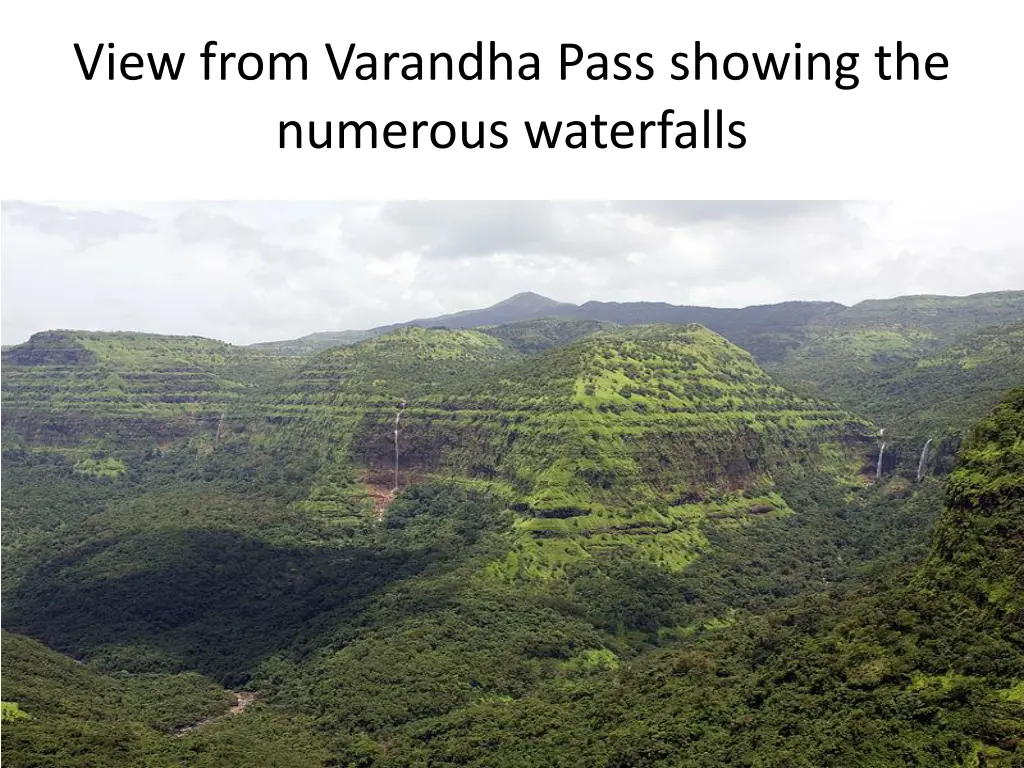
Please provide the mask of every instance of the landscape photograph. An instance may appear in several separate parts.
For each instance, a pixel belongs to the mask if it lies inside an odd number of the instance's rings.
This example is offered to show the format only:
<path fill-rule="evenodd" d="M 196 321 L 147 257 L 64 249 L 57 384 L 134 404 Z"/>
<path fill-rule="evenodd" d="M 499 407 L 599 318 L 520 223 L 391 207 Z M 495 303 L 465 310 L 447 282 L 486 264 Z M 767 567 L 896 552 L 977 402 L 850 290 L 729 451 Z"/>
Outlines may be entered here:
<path fill-rule="evenodd" d="M 935 201 L 5 201 L 0 205 L 2 453 L 2 764 L 11 768 L 931 768 L 1024 768 L 1024 207 L 1019 202 Z"/>

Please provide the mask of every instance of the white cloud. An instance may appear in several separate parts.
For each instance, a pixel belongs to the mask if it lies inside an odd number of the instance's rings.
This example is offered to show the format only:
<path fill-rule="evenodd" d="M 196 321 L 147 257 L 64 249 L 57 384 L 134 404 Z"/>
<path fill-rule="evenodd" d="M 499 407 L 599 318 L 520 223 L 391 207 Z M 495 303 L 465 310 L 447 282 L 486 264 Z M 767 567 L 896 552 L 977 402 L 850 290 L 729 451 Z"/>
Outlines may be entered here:
<path fill-rule="evenodd" d="M 18 343 L 37 331 L 49 328 L 127 329 L 204 335 L 240 343 L 293 337 L 316 331 L 367 327 L 487 305 L 520 291 L 532 290 L 562 301 L 635 300 L 738 306 L 797 298 L 847 302 L 912 293 L 954 294 L 1024 288 L 1024 218 L 1020 204 L 706 201 L 598 202 L 391 202 L 189 202 L 101 204 L 4 202 L 2 206 L 2 342 Z"/>

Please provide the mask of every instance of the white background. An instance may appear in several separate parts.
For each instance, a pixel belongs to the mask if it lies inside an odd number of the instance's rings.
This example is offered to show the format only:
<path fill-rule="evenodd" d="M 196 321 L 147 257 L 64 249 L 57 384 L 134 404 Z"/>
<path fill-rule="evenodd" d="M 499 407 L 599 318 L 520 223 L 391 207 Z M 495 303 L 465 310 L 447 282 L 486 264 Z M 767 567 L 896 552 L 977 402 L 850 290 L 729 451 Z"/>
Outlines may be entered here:
<path fill-rule="evenodd" d="M 0 193 L 2 199 L 569 198 L 1002 198 L 1016 194 L 1024 163 L 1021 135 L 1020 20 L 1012 2 L 703 2 L 440 2 L 409 0 L 357 3 L 94 0 L 87 2 L 22 2 L 5 3 L 2 22 L 2 163 Z M 531 150 L 521 126 L 523 119 L 654 120 L 667 108 L 698 121 L 702 109 L 724 109 L 727 120 L 744 120 L 748 144 L 742 150 L 617 149 Z M 464 53 L 478 40 L 493 41 L 510 55 L 532 50 L 542 58 L 539 82 L 337 82 L 322 46 L 357 43 L 360 50 Z M 278 149 L 278 121 L 401 120 L 506 120 L 511 145 L 504 150 Z M 789 52 L 798 41 L 805 51 L 860 52 L 858 89 L 841 92 L 833 82 L 676 82 L 669 79 L 671 53 L 691 50 L 695 39 L 714 52 Z M 303 81 L 203 81 L 199 51 L 212 38 L 221 50 L 306 52 L 311 79 Z M 77 42 L 89 52 L 99 43 L 115 42 L 115 52 L 186 52 L 183 74 L 177 82 L 84 80 L 72 45 Z M 580 70 L 564 83 L 558 79 L 558 45 L 570 41 L 590 52 L 653 52 L 656 74 L 649 82 L 589 82 Z M 874 50 L 899 41 L 923 56 L 938 50 L 949 56 L 947 81 L 880 82 L 875 76 Z"/>

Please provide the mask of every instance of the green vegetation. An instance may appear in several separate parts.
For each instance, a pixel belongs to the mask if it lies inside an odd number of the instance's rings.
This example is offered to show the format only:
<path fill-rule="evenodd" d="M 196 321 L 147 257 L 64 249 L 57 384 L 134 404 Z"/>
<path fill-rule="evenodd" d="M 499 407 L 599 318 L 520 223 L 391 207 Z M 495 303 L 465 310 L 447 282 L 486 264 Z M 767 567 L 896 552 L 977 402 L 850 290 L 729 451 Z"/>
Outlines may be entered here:
<path fill-rule="evenodd" d="M 616 329 L 616 324 L 598 321 L 577 320 L 550 317 L 494 326 L 485 326 L 478 329 L 500 339 L 519 352 L 525 354 L 537 354 L 559 346 L 563 346 L 598 332 Z"/>
<path fill-rule="evenodd" d="M 948 508 L 939 530 L 933 555 L 925 572 L 927 578 L 940 587 L 955 588 L 987 611 L 1011 620 L 1018 619 L 1024 614 L 1024 538 L 1021 534 L 1024 515 L 1024 389 L 1017 389 L 971 432 L 962 449 L 960 463 L 948 481 Z"/>
<path fill-rule="evenodd" d="M 527 349 L 532 336 L 541 342 L 540 348 L 548 348 L 544 341 L 565 333 L 574 324 L 595 325 L 701 324 L 751 352 L 761 364 L 773 364 L 785 360 L 789 352 L 806 346 L 828 353 L 821 340 L 839 329 L 865 329 L 872 335 L 906 328 L 927 351 L 934 351 L 957 336 L 983 326 L 1024 321 L 1024 291 L 1004 291 L 961 297 L 935 296 L 911 296 L 865 301 L 848 308 L 835 302 L 791 302 L 734 309 L 672 305 L 659 302 L 588 302 L 579 306 L 557 302 L 532 293 L 518 294 L 493 306 L 367 330 L 312 334 L 297 340 L 258 344 L 253 347 L 273 353 L 288 354 L 315 353 L 388 333 L 406 325 L 434 328 L 497 328 L 497 333 L 514 345 L 521 335 Z M 542 320 L 541 328 L 531 324 L 534 320 Z M 900 347 L 908 346 L 895 339 Z"/>
<path fill-rule="evenodd" d="M 76 638 L 92 661 L 85 667 L 14 635 L 3 637 L 8 690 L 35 719 L 5 725 L 10 764 L 73 764 L 71 754 L 103 755 L 105 765 L 328 765 L 590 765 L 857 765 L 872 764 L 967 765 L 979 754 L 992 765 L 1011 765 L 1024 720 L 1020 696 L 1024 659 L 1019 606 L 977 603 L 975 590 L 999 572 L 1015 573 L 1020 554 L 1020 445 L 1024 432 L 1024 392 L 1019 392 L 977 429 L 951 482 L 933 551 L 914 579 L 901 578 L 923 546 L 931 519 L 913 510 L 933 508 L 938 484 L 930 481 L 917 497 L 899 499 L 880 487 L 855 508 L 821 506 L 754 525 L 709 530 L 713 550 L 680 573 L 609 554 L 581 563 L 561 580 L 508 582 L 489 574 L 487 565 L 514 541 L 508 498 L 458 484 L 409 487 L 392 505 L 382 527 L 367 526 L 352 539 L 310 529 L 307 517 L 254 512 L 251 502 L 219 507 L 208 499 L 150 499 L 96 525 L 111 533 L 81 531 L 79 543 L 57 545 L 63 556 L 78 551 L 75 571 L 20 579 L 8 612 L 38 635 Z M 173 730 L 223 711 L 228 696 L 183 665 L 262 692 L 255 707 L 176 737 Z M 243 550 L 202 547 L 198 532 L 233 529 L 262 536 L 267 546 L 233 568 L 223 568 Z M 892 553 L 911 530 L 918 543 L 897 561 L 864 573 L 873 546 Z M 131 551 L 161 528 L 192 533 L 178 543 Z M 315 535 L 324 552 L 317 567 L 301 547 L 284 547 Z M 60 610 L 27 616 L 25 606 L 59 599 L 68 595 Z M 116 551 L 81 546 L 118 530 Z M 49 597 L 21 599 L 48 579 Z M 72 702 L 51 693 L 68 686 L 76 692 Z M 787 494 L 806 503 L 813 486 Z M 975 507 L 988 513 L 965 530 Z"/>
<path fill-rule="evenodd" d="M 317 353 L 332 348 L 357 343 L 381 334 L 370 331 L 317 332 L 297 339 L 277 342 L 264 342 L 250 345 L 251 349 L 268 354 L 287 356 L 303 356 Z"/>
<path fill-rule="evenodd" d="M 4 704 L 4 762 L 9 765 L 131 765 L 143 760 L 177 730 L 226 711 L 235 697 L 193 671 L 170 675 L 103 675 L 30 639 L 4 631 L 2 635 L 2 646 L 5 694 L 17 698 L 18 704 Z"/>
<path fill-rule="evenodd" d="M 1019 604 L 977 603 L 976 585 L 995 572 L 1010 580 L 1002 594 L 1021 595 L 1019 567 L 1022 526 L 1020 446 L 1024 440 L 1024 390 L 1019 390 L 972 434 L 961 465 L 952 477 L 933 552 L 908 586 L 883 587 L 878 585 L 804 599 L 783 610 L 716 628 L 678 646 L 648 653 L 623 671 L 612 665 L 596 681 L 553 684 L 530 696 L 510 701 L 484 702 L 400 731 L 374 765 L 409 766 L 430 762 L 463 765 L 614 765 L 651 766 L 758 765 L 774 766 L 1017 765 L 1024 726 L 1024 709 L 1018 696 L 1024 672 L 1024 629 Z"/>
<path fill-rule="evenodd" d="M 1024 364 L 1019 353 L 1024 319 L 1024 292 L 1003 292 L 964 297 L 921 296 L 863 302 L 803 329 L 804 338 L 782 358 L 771 362 L 770 370 L 792 384 L 801 384 L 889 428 L 889 432 L 936 438 L 948 429 L 961 432 L 995 405 L 1008 388 L 1024 380 Z"/>
<path fill-rule="evenodd" d="M 856 405 L 857 410 L 888 426 L 891 432 L 937 437 L 949 429 L 962 431 L 992 408 L 1008 389 L 1024 380 L 1024 324 L 1017 323 L 1003 326 L 988 326 L 958 337 L 938 353 L 923 353 L 915 346 L 911 335 L 901 335 L 898 342 L 877 345 L 872 363 L 846 369 L 837 363 L 840 358 L 855 359 L 860 355 L 849 346 L 833 338 L 836 359 L 830 380 L 818 380 L 823 389 L 839 401 Z M 897 348 L 914 351 L 897 354 Z M 861 340 L 868 334 L 860 332 Z"/>
<path fill-rule="evenodd" d="M 270 409 L 272 421 L 326 458 L 303 506 L 307 511 L 353 519 L 347 510 L 353 495 L 351 465 L 384 478 L 394 466 L 393 422 L 400 400 L 409 402 L 401 417 L 400 466 L 410 476 L 472 477 L 510 487 L 518 493 L 517 545 L 496 568 L 508 576 L 529 575 L 544 578 L 562 573 L 568 564 L 623 546 L 636 556 L 678 571 L 694 560 L 706 543 L 700 529 L 706 514 L 735 521 L 789 512 L 774 490 L 773 473 L 800 453 L 808 473 L 828 475 L 839 488 L 856 488 L 867 424 L 830 404 L 796 396 L 773 383 L 748 354 L 700 326 L 645 326 L 591 333 L 581 340 L 525 359 L 496 338 L 478 332 L 410 328 L 319 355 L 287 382 Z"/>
<path fill-rule="evenodd" d="M 773 372 L 800 371 L 783 387 L 746 351 L 707 327 L 547 318 L 477 329 L 402 328 L 314 355 L 273 355 L 199 339 L 55 331 L 4 351 L 3 657 L 5 765 L 134 767 L 517 766 L 1016 766 L 1024 748 L 1024 452 L 1024 389 L 995 395 L 1020 381 L 1020 323 L 970 330 L 977 317 L 1013 315 L 1016 297 L 951 301 L 925 298 L 849 309 L 812 303 L 734 311 L 730 321 L 773 320 L 748 332 Z M 915 477 L 922 440 L 935 434 L 926 472 Z M 886 426 L 887 464 L 875 480 L 880 426 Z M 903 308 L 917 333 L 884 330 Z M 957 436 L 969 414 L 981 419 L 962 442 Z M 400 490 L 392 495 L 397 424 Z M 840 406 L 819 396 L 827 387 L 842 395 Z"/>
<path fill-rule="evenodd" d="M 3 420 L 5 436 L 71 453 L 82 459 L 104 459 L 94 452 L 159 451 L 201 433 L 215 440 L 224 415 L 293 365 L 289 360 L 202 338 L 157 336 L 152 334 L 57 331 L 36 334 L 26 343 L 3 351 Z M 110 475 L 110 464 L 103 472 Z"/>
<path fill-rule="evenodd" d="M 4 722 L 14 722 L 19 720 L 30 719 L 30 717 L 27 713 L 20 709 L 19 705 L 15 702 L 0 702 L 0 719 Z"/>

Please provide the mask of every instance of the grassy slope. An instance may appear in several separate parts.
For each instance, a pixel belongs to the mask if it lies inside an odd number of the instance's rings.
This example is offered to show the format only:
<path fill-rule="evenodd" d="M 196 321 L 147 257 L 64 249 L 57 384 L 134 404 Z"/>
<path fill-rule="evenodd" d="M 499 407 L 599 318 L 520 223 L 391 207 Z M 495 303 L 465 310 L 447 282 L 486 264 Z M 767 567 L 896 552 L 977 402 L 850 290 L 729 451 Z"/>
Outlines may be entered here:
<path fill-rule="evenodd" d="M 267 354 L 286 356 L 302 356 L 311 355 L 332 348 L 360 342 L 380 334 L 370 331 L 341 331 L 339 332 L 323 332 L 311 334 L 297 339 L 273 342 L 263 342 L 250 345 L 249 348 Z"/>
<path fill-rule="evenodd" d="M 372 503 L 360 483 L 364 472 L 388 484 L 394 465 L 394 421 L 400 400 L 407 400 L 399 440 L 403 482 L 423 474 L 468 478 L 507 487 L 518 496 L 520 547 L 499 567 L 505 574 L 551 575 L 598 552 L 625 547 L 645 559 L 678 571 L 707 545 L 702 528 L 707 520 L 736 526 L 791 513 L 772 476 L 783 467 L 799 466 L 852 487 L 864 425 L 831 405 L 795 396 L 773 384 L 748 354 L 699 326 L 641 326 L 592 332 L 579 341 L 527 358 L 497 337 L 482 332 L 410 328 L 315 356 L 270 389 L 251 367 L 275 359 L 204 340 L 119 335 L 42 337 L 14 352 L 15 372 L 4 379 L 16 429 L 20 413 L 42 421 L 71 409 L 96 420 L 78 425 L 74 438 L 80 451 L 70 459 L 47 459 L 5 445 L 5 464 L 15 467 L 14 526 L 51 528 L 55 515 L 45 513 L 46 499 L 59 498 L 78 511 L 60 512 L 60 519 L 80 517 L 76 493 L 100 505 L 123 496 L 118 481 L 151 488 L 155 473 L 172 486 L 176 476 L 268 483 L 290 476 L 295 509 L 340 526 L 353 526 L 372 515 Z M 205 430 L 182 433 L 177 451 L 111 455 L 96 448 L 115 435 L 150 432 L 152 418 L 167 423 L 188 413 L 212 416 Z M 539 328 L 544 338 L 568 339 L 585 329 L 544 321 L 514 335 L 522 341 Z M 129 401 L 117 399 L 94 383 L 101 374 L 132 382 Z M 88 377 L 80 405 L 66 394 L 82 372 Z M 182 378 L 206 382 L 190 396 L 183 394 Z M 57 475 L 41 496 L 37 480 L 49 472 Z M 95 489 L 87 479 L 94 477 L 111 481 Z"/>
<path fill-rule="evenodd" d="M 986 327 L 959 337 L 939 352 L 881 368 L 865 375 L 847 375 L 835 381 L 829 390 L 844 401 L 857 401 L 860 410 L 882 424 L 891 425 L 891 430 L 912 434 L 938 435 L 947 429 L 963 430 L 981 417 L 997 403 L 1008 389 L 1024 380 L 1024 324 Z"/>
<path fill-rule="evenodd" d="M 859 429 L 854 421 L 829 405 L 798 399 L 772 384 L 745 353 L 703 328 L 652 326 L 598 334 L 525 364 L 521 371 L 488 388 L 490 395 L 512 405 L 497 406 L 506 413 L 520 407 L 526 412 L 516 440 L 498 466 L 512 484 L 527 491 L 521 529 L 530 535 L 508 566 L 559 570 L 565 563 L 610 548 L 627 547 L 638 556 L 669 568 L 682 569 L 706 544 L 700 528 L 711 518 L 742 526 L 757 517 L 788 514 L 790 509 L 774 488 L 773 472 L 794 460 L 786 442 L 810 453 L 808 464 L 849 479 L 856 470 L 844 465 L 838 439 Z"/>
<path fill-rule="evenodd" d="M 563 346 L 600 331 L 608 331 L 616 328 L 616 324 L 599 321 L 564 319 L 566 318 L 544 318 L 500 325 L 481 327 L 479 330 L 502 340 L 522 354 L 537 354 L 559 346 Z"/>

